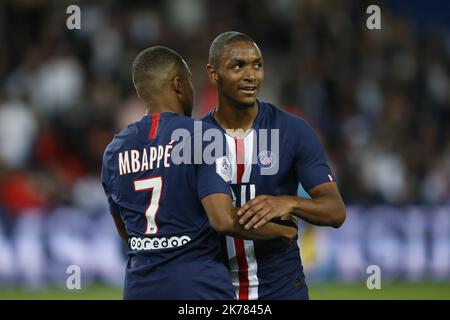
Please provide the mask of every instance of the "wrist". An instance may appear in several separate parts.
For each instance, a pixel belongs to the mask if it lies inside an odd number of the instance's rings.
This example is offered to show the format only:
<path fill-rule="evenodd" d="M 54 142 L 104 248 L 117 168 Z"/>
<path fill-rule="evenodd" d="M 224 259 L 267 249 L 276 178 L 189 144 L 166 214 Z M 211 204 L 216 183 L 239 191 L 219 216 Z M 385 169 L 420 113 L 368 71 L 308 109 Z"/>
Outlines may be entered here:
<path fill-rule="evenodd" d="M 291 213 L 295 212 L 295 211 L 298 206 L 298 197 L 296 196 L 286 196 L 287 198 L 286 200 L 288 208 L 288 212 Z"/>

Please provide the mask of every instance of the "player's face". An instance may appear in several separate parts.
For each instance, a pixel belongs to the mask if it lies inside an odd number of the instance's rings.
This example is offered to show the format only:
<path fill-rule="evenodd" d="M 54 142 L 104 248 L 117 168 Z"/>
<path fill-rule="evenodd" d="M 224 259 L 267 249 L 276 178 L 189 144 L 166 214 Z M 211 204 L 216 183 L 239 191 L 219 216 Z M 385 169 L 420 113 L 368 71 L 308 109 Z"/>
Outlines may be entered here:
<path fill-rule="evenodd" d="M 183 60 L 186 70 L 186 76 L 183 82 L 183 98 L 181 102 L 182 102 L 183 110 L 185 115 L 190 117 L 192 113 L 193 108 L 194 92 L 192 79 L 192 75 L 187 65 Z"/>
<path fill-rule="evenodd" d="M 264 76 L 263 61 L 261 53 L 259 49 L 255 43 L 242 41 L 229 44 L 225 48 L 218 65 L 217 71 L 217 82 L 219 90 L 219 94 L 224 98 L 229 99 L 244 107 L 250 107 L 255 105 L 260 86 L 262 84 Z"/>

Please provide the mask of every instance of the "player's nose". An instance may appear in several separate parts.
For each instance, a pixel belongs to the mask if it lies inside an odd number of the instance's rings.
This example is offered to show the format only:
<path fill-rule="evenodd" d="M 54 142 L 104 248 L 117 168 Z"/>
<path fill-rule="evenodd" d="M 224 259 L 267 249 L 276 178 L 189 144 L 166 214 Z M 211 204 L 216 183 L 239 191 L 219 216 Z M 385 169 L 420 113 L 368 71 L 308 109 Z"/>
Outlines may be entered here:
<path fill-rule="evenodd" d="M 252 83 L 256 81 L 256 75 L 252 72 L 247 72 L 244 76 L 243 80 L 250 82 L 252 82 Z"/>

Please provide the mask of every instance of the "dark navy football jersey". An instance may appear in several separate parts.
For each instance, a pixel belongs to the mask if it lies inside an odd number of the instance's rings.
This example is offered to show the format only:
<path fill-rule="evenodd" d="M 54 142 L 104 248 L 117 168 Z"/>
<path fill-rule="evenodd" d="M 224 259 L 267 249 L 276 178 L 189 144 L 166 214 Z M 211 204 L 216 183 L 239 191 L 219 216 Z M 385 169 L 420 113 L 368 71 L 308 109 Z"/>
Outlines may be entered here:
<path fill-rule="evenodd" d="M 130 125 L 115 137 L 107 147 L 103 157 L 102 181 L 110 206 L 111 214 L 120 216 L 125 225 L 129 244 L 124 291 L 124 299 L 236 299 L 228 271 L 222 259 L 220 247 L 220 236 L 210 225 L 200 200 L 205 196 L 215 193 L 223 193 L 230 194 L 230 185 L 216 171 L 216 164 L 174 164 L 171 153 L 178 143 L 192 144 L 192 138 L 175 140 L 171 140 L 174 129 L 184 129 L 191 137 L 194 131 L 194 121 L 190 118 L 172 113 L 164 113 L 144 116 L 141 120 Z"/>
<path fill-rule="evenodd" d="M 260 194 L 279 195 L 296 195 L 300 181 L 306 191 L 324 182 L 333 181 L 332 173 L 327 163 L 323 148 L 310 126 L 304 121 L 268 103 L 259 102 L 259 110 L 251 131 L 241 140 L 226 134 L 227 145 L 229 151 L 232 170 L 232 184 L 233 196 L 237 206 L 242 206 L 249 200 Z M 308 297 L 297 241 L 293 241 L 288 244 L 281 239 L 251 241 L 238 239 L 226 236 L 226 250 L 228 255 L 230 272 L 238 299 L 307 299 Z M 219 127 L 211 111 L 202 121 Z"/>

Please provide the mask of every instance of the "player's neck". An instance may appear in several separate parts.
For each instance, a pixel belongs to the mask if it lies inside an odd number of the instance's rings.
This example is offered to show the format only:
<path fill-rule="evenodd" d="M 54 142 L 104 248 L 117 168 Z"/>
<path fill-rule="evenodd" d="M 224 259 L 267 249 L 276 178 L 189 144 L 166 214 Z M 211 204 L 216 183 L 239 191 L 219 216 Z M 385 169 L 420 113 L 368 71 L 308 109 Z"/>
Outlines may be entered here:
<path fill-rule="evenodd" d="M 175 113 L 180 115 L 184 115 L 183 109 L 181 105 L 176 101 L 153 99 L 145 102 L 146 108 L 146 112 L 148 115 L 155 114 L 159 114 L 164 112 L 168 112 Z"/>
<path fill-rule="evenodd" d="M 245 107 L 234 105 L 231 103 L 224 103 L 219 100 L 219 104 L 217 108 L 214 113 L 214 118 L 223 129 L 242 129 L 245 131 L 252 128 L 254 120 L 255 120 L 258 113 L 259 107 L 257 101 L 253 106 L 249 107 Z"/>

